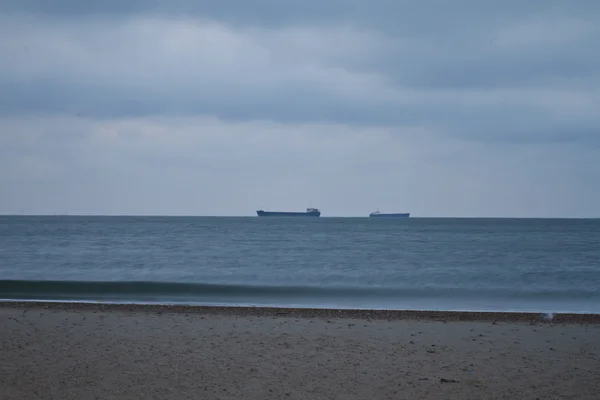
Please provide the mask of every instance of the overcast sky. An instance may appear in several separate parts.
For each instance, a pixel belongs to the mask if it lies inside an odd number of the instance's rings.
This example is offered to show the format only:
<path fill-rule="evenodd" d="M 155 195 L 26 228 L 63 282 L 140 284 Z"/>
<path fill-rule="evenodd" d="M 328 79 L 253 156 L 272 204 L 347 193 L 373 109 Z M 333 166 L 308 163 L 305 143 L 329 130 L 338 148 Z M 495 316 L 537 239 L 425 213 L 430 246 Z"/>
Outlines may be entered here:
<path fill-rule="evenodd" d="M 600 1 L 364 0 L 180 0 L 4 0 L 0 2 L 0 214 L 255 215 L 255 209 L 298 210 L 318 206 L 325 216 L 366 216 L 370 211 L 409 212 L 416 216 L 600 217 Z"/>

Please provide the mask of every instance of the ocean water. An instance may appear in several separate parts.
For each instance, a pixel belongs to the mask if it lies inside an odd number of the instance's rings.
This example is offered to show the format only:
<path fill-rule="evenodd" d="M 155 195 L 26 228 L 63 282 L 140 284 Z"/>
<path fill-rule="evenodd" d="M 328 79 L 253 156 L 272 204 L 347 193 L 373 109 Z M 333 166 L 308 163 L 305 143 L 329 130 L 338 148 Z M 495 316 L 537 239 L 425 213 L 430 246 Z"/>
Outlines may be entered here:
<path fill-rule="evenodd" d="M 443 219 L 414 218 L 397 220 L 356 218 L 91 217 L 59 216 L 0 216 L 0 299 L 52 300 L 135 303 L 179 303 L 194 304 L 394 309 L 561 312 L 600 312 L 600 220 L 522 219 Z"/>

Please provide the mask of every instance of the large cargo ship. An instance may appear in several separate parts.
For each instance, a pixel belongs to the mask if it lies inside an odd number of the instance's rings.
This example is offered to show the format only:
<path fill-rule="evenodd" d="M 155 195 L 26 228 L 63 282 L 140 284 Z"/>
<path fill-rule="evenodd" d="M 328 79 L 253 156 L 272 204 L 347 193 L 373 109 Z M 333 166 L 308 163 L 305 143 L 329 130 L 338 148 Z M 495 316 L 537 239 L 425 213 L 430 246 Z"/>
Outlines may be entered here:
<path fill-rule="evenodd" d="M 408 218 L 410 217 L 410 213 L 381 213 L 378 211 L 370 213 L 368 217 L 375 218 L 375 217 L 382 218 Z"/>
<path fill-rule="evenodd" d="M 270 211 L 258 210 L 256 214 L 260 217 L 272 216 L 279 217 L 320 217 L 321 213 L 317 208 L 307 208 L 305 212 L 280 212 Z"/>

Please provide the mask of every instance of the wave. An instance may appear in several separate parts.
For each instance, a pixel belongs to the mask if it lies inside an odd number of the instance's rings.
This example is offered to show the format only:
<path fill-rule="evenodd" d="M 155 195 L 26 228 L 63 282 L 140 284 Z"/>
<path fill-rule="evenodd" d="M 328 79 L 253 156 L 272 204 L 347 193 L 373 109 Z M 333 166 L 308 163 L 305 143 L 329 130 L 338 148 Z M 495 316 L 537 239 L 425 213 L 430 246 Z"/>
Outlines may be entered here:
<path fill-rule="evenodd" d="M 174 282 L 144 281 L 49 281 L 25 280 L 0 280 L 0 296 L 44 296 L 49 295 L 56 296 L 81 296 L 85 297 L 102 296 L 143 296 L 147 295 L 166 296 L 250 296 L 291 296 L 314 295 L 321 291 L 317 288 L 309 287 L 268 286 L 229 284 L 196 283 Z M 323 289 L 321 295 L 326 295 L 330 292 Z"/>
<path fill-rule="evenodd" d="M 378 299 L 385 300 L 400 299 L 468 299 L 477 300 L 503 299 L 540 300 L 546 299 L 559 300 L 600 300 L 600 291 L 543 291 L 489 290 L 419 287 L 414 288 L 318 286 L 280 286 L 206 283 L 144 281 L 80 281 L 68 280 L 64 281 L 34 280 L 0 280 L 0 299 L 28 299 L 101 300 L 105 299 L 116 300 L 144 300 L 153 299 L 162 301 L 187 299 L 194 302 L 239 300 L 248 301 L 255 299 L 268 299 L 272 301 L 299 300 L 315 302 L 334 299 L 352 299 L 356 302 Z"/>

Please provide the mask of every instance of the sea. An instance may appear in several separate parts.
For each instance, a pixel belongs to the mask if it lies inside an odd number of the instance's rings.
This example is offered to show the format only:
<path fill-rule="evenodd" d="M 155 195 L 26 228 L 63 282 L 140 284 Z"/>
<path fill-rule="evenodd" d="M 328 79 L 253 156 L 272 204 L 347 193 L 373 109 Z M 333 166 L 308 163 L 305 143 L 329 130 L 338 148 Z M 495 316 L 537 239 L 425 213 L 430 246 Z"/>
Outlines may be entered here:
<path fill-rule="evenodd" d="M 600 313 L 600 219 L 499 219 L 423 218 L 389 219 L 352 218 L 166 217 L 11 216 L 0 216 L 0 299 L 114 303 L 145 303 L 244 306 L 427 310 Z"/>

